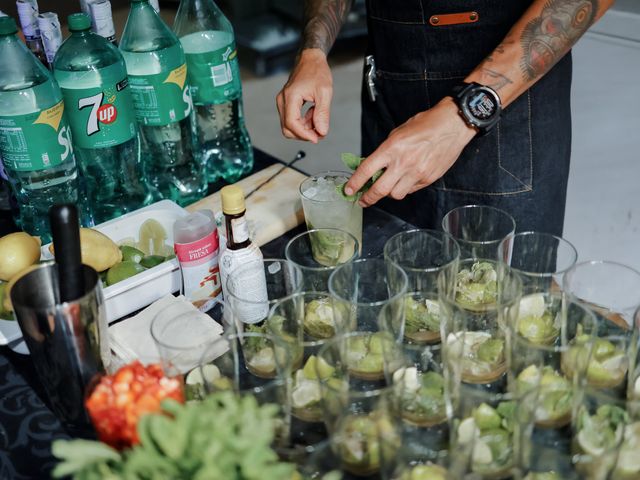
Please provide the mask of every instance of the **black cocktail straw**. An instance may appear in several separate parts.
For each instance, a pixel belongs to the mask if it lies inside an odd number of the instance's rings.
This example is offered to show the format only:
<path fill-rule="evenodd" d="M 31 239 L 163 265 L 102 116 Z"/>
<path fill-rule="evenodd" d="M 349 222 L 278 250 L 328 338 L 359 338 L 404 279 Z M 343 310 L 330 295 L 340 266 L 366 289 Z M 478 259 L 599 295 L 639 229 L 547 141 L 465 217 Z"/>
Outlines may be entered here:
<path fill-rule="evenodd" d="M 74 301 L 85 294 L 84 275 L 81 258 L 80 237 L 78 215 L 76 207 L 71 204 L 62 204 L 51 207 L 49 212 L 50 224 L 55 254 L 55 258 L 58 269 L 59 290 L 61 302 Z"/>

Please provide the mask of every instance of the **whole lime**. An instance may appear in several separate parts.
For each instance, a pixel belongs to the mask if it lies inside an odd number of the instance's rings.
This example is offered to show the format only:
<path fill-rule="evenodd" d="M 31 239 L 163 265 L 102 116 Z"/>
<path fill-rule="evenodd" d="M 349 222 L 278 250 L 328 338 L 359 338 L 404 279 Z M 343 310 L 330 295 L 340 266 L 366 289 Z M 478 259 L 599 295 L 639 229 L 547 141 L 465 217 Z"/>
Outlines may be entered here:
<path fill-rule="evenodd" d="M 142 251 L 134 247 L 126 245 L 122 245 L 119 247 L 122 253 L 122 261 L 133 261 L 139 264 L 145 255 Z"/>
<path fill-rule="evenodd" d="M 147 255 L 149 256 L 144 256 L 139 263 L 144 267 L 147 268 L 151 268 L 156 266 L 164 262 L 167 259 L 163 256 L 159 255 Z"/>
<path fill-rule="evenodd" d="M 134 261 L 128 260 L 116 264 L 109 269 L 107 273 L 107 286 L 110 286 L 116 283 L 126 279 L 139 273 L 145 271 L 144 267 Z"/>

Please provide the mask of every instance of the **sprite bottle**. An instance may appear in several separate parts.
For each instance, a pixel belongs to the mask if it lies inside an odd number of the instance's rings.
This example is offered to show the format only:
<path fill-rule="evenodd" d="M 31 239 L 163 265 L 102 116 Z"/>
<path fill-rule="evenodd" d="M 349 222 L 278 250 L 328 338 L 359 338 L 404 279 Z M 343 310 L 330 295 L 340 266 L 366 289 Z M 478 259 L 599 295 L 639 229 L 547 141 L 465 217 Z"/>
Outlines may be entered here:
<path fill-rule="evenodd" d="M 234 182 L 253 169 L 253 152 L 250 139 L 244 121 L 240 75 L 233 28 L 230 22 L 212 0 L 181 0 L 174 26 L 174 30 L 180 39 L 186 54 L 188 69 L 188 81 L 191 87 L 196 113 L 199 140 L 209 182 L 214 181 L 221 177 L 228 182 Z"/>
<path fill-rule="evenodd" d="M 88 200 L 96 222 L 100 223 L 151 203 L 153 198 L 144 179 L 141 151 L 131 92 L 124 60 L 119 50 L 104 37 L 91 32 L 91 21 L 85 13 L 69 15 L 68 24 L 71 35 L 61 46 L 55 58 L 54 75 L 61 88 L 70 122 L 76 156 L 86 185 Z"/>
<path fill-rule="evenodd" d="M 22 229 L 31 234 L 41 236 L 43 244 L 50 240 L 48 220 L 48 210 L 53 203 L 79 203 L 80 182 L 71 140 L 71 133 L 60 89 L 52 74 L 36 58 L 16 35 L 17 29 L 15 21 L 9 17 L 0 17 L 0 57 L 4 66 L 0 69 L 0 152 L 5 170 L 19 205 L 20 213 L 17 222 Z M 91 219 L 86 213 L 83 217 L 83 224 L 91 223 Z"/>
<path fill-rule="evenodd" d="M 184 52 L 178 39 L 162 20 L 147 0 L 132 0 L 132 7 L 121 38 L 120 47 L 126 63 L 135 108 L 145 152 L 145 169 L 147 178 L 158 190 L 163 197 L 176 201 L 179 205 L 186 205 L 200 199 L 206 193 L 207 183 L 204 167 L 199 152 L 192 102 L 187 81 L 187 67 Z"/>

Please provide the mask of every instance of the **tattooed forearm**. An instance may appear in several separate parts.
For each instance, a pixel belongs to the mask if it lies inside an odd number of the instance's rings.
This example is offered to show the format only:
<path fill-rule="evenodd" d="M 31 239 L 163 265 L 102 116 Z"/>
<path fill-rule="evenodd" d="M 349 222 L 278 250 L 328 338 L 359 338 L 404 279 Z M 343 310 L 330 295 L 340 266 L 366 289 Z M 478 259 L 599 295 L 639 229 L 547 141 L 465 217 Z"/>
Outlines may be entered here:
<path fill-rule="evenodd" d="M 318 48 L 328 53 L 333 44 L 344 21 L 350 10 L 353 0 L 305 0 L 305 25 L 303 35 L 302 49 L 311 48 Z"/>
<path fill-rule="evenodd" d="M 509 84 L 513 83 L 513 81 L 505 75 L 498 72 L 483 65 L 481 72 L 483 80 L 483 84 L 492 88 L 497 91 Z"/>
<path fill-rule="evenodd" d="M 524 51 L 521 66 L 525 80 L 531 81 L 544 74 L 565 54 L 590 26 L 594 22 L 598 9 L 598 0 L 549 0 L 540 15 L 529 22 L 524 28 L 521 39 L 521 45 Z"/>

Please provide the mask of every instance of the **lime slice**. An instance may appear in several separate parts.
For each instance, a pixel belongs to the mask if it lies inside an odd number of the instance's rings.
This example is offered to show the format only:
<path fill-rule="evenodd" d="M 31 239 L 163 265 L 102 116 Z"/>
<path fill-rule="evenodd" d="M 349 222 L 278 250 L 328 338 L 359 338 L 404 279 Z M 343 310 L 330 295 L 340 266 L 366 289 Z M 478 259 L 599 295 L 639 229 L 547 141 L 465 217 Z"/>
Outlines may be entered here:
<path fill-rule="evenodd" d="M 307 360 L 304 366 L 302 371 L 305 378 L 311 380 L 315 380 L 319 377 L 316 372 L 316 364 L 317 358 L 315 355 L 311 355 Z"/>
<path fill-rule="evenodd" d="M 323 380 L 329 378 L 333 375 L 335 368 L 328 364 L 324 359 L 311 355 L 308 359 L 304 366 L 303 371 L 304 377 L 310 380 L 316 380 L 321 379 Z"/>
<path fill-rule="evenodd" d="M 165 242 L 167 238 L 167 234 L 163 226 L 156 219 L 147 219 L 141 226 L 139 232 L 139 239 L 138 248 L 148 255 L 160 255 L 167 256 L 164 253 L 166 250 Z"/>
<path fill-rule="evenodd" d="M 206 382 L 213 382 L 221 377 L 221 373 L 217 366 L 211 364 L 207 364 L 202 366 L 201 368 L 196 368 L 191 371 L 186 377 L 185 382 L 188 385 L 204 384 L 206 379 Z"/>
<path fill-rule="evenodd" d="M 538 318 L 543 316 L 545 311 L 545 303 L 543 294 L 531 294 L 533 295 L 528 295 L 522 298 L 519 305 L 519 310 L 518 319 L 530 316 Z"/>
<path fill-rule="evenodd" d="M 116 244 L 120 247 L 123 246 L 127 246 L 135 248 L 138 248 L 138 243 L 137 243 L 135 238 L 133 237 L 127 237 L 122 239 Z"/>
<path fill-rule="evenodd" d="M 316 381 L 310 380 L 306 380 L 296 386 L 292 393 L 292 404 L 294 408 L 303 408 L 320 401 L 321 397 L 320 384 Z"/>
<path fill-rule="evenodd" d="M 599 457 L 605 452 L 605 448 L 599 445 L 599 440 L 598 436 L 593 434 L 589 429 L 583 429 L 578 432 L 577 439 L 578 443 L 584 452 L 595 457 Z"/>
<path fill-rule="evenodd" d="M 475 411 L 473 416 L 476 424 L 480 430 L 485 430 L 499 428 L 501 424 L 501 418 L 495 409 L 483 402 Z"/>
<path fill-rule="evenodd" d="M 472 442 L 479 432 L 478 428 L 473 417 L 468 417 L 463 420 L 458 427 L 458 439 L 459 443 L 464 444 Z"/>
<path fill-rule="evenodd" d="M 478 439 L 475 443 L 473 448 L 472 459 L 473 464 L 479 464 L 483 465 L 490 464 L 493 460 L 493 456 L 489 445 L 482 440 Z"/>

